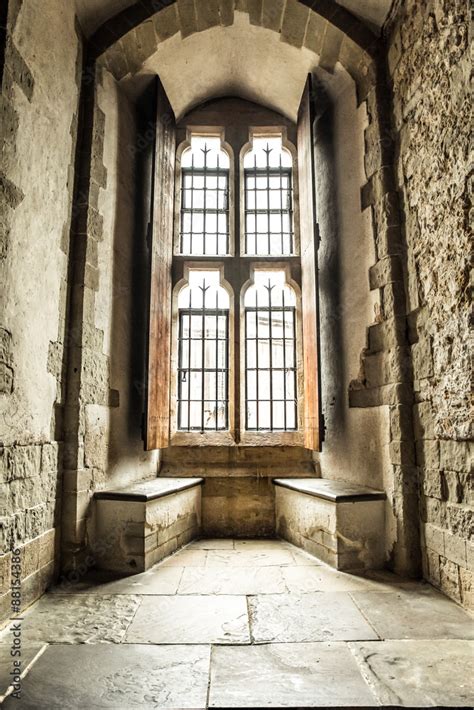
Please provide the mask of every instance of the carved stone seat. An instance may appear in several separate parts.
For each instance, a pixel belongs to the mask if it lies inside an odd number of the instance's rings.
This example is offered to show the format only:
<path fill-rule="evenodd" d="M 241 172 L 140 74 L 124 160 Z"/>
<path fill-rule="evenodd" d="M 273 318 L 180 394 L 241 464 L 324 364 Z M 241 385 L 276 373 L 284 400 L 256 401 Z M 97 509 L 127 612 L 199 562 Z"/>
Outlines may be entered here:
<path fill-rule="evenodd" d="M 132 574 L 144 571 L 199 535 L 201 527 L 201 492 L 202 478 L 156 478 L 118 489 L 95 492 L 96 533 L 99 543 L 97 556 L 100 568 L 119 573 Z"/>
<path fill-rule="evenodd" d="M 339 570 L 359 570 L 376 569 L 382 567 L 385 561 L 384 538 L 385 501 L 386 497 L 384 492 L 340 481 L 313 478 L 309 479 L 286 479 L 281 478 L 272 480 L 275 485 L 276 529 L 277 535 L 314 555 Z"/>

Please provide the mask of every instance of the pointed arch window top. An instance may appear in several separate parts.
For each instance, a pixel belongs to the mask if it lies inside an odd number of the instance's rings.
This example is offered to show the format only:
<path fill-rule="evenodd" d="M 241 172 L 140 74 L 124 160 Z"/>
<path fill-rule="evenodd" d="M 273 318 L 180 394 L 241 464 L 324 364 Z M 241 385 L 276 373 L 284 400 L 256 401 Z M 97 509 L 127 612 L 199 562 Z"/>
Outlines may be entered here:
<path fill-rule="evenodd" d="M 188 276 L 188 284 L 181 289 L 178 298 L 178 308 L 195 308 L 199 309 L 203 308 L 207 309 L 212 308 L 225 309 L 229 309 L 230 303 L 229 295 L 225 289 L 220 285 L 220 270 L 214 270 L 205 271 L 197 269 L 190 269 Z"/>
<path fill-rule="evenodd" d="M 287 168 L 292 168 L 293 164 L 292 157 L 289 151 L 283 147 L 282 136 L 278 135 L 275 136 L 253 136 L 252 149 L 245 154 L 244 159 L 244 168 L 278 168 L 282 167 Z"/>
<path fill-rule="evenodd" d="M 230 167 L 230 162 L 228 154 L 221 148 L 221 139 L 217 136 L 207 136 L 191 135 L 191 146 L 184 150 L 181 159 L 181 168 L 203 168 L 228 170 Z"/>
<path fill-rule="evenodd" d="M 245 294 L 244 301 L 245 307 L 257 307 L 267 308 L 271 304 L 275 307 L 283 306 L 296 307 L 296 297 L 294 289 L 286 283 L 286 275 L 284 271 L 274 271 L 256 270 L 254 273 L 254 283 L 247 290 Z"/>

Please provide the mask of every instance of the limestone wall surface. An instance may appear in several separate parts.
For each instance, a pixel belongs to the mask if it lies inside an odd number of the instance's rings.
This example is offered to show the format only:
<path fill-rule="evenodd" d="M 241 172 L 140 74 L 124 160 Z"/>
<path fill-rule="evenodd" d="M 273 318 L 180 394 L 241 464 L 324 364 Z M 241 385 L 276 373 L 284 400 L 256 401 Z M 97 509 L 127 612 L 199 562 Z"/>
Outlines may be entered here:
<path fill-rule="evenodd" d="M 79 215 L 73 228 L 77 256 L 73 288 L 75 310 L 72 316 L 75 340 L 68 363 L 68 417 L 66 424 L 65 466 L 63 496 L 65 514 L 62 520 L 62 568 L 68 572 L 87 569 L 95 560 L 86 553 L 94 548 L 95 530 L 93 491 L 122 485 L 157 475 L 158 452 L 144 452 L 141 429 L 144 400 L 145 341 L 147 329 L 147 269 L 146 244 L 149 215 L 149 189 L 144 188 L 143 154 L 136 148 L 143 130 L 137 122 L 138 109 L 121 91 L 112 75 L 102 68 L 90 69 L 93 76 L 90 144 L 81 156 L 80 183 L 88 197 L 87 211 Z M 146 144 L 151 152 L 153 142 L 147 139 Z"/>
<path fill-rule="evenodd" d="M 472 480 L 469 461 L 470 419 L 469 399 L 470 383 L 469 348 L 469 199 L 472 194 L 472 176 L 469 165 L 470 106 L 468 81 L 470 72 L 468 3 L 461 0 L 406 0 L 389 30 L 388 66 L 393 86 L 393 121 L 398 149 L 396 157 L 397 187 L 401 196 L 407 254 L 408 314 L 415 396 L 413 409 L 416 446 L 415 461 L 420 483 L 420 506 L 423 564 L 426 578 L 448 595 L 467 606 L 474 605 L 473 585 L 474 535 Z"/>
<path fill-rule="evenodd" d="M 157 454 L 144 451 L 141 426 L 144 407 L 145 359 L 147 328 L 147 268 L 147 232 L 150 216 L 149 179 L 151 175 L 151 155 L 153 144 L 149 135 L 143 139 L 143 129 L 137 119 L 138 109 L 119 88 L 116 81 L 108 71 L 103 70 L 97 96 L 99 109 L 104 113 L 104 145 L 103 162 L 107 172 L 107 185 L 100 192 L 98 208 L 103 218 L 103 239 L 98 243 L 97 284 L 94 306 L 95 326 L 104 333 L 102 352 L 108 358 L 111 395 L 105 404 L 92 403 L 86 407 L 86 422 L 85 445 L 86 455 L 96 460 L 88 464 L 107 474 L 107 487 L 127 484 L 135 480 L 151 477 L 157 473 Z"/>
<path fill-rule="evenodd" d="M 358 107 L 355 83 L 342 74 L 334 78 L 332 106 L 316 121 L 316 165 L 318 221 L 321 239 L 318 257 L 320 285 L 321 394 L 326 430 L 321 454 L 317 457 L 322 477 L 342 480 L 379 489 L 383 488 L 388 466 L 388 413 L 385 407 L 349 408 L 348 392 L 351 381 L 357 376 L 360 368 L 360 354 L 366 343 L 368 325 L 376 321 L 378 296 L 369 290 L 368 272 L 375 259 L 375 246 L 370 222 L 366 211 L 361 211 L 360 192 L 365 181 L 364 160 L 364 132 L 367 122 L 366 103 L 361 103 Z M 387 550 L 394 544 L 391 538 L 387 543 Z"/>
<path fill-rule="evenodd" d="M 61 483 L 61 414 L 65 396 L 64 355 L 68 336 L 66 331 L 67 267 L 74 173 L 73 168 L 77 129 L 78 101 L 82 59 L 82 43 L 75 20 L 73 3 L 50 0 L 10 0 L 1 7 L 7 14 L 6 47 L 0 101 L 0 279 L 1 289 L 0 324 L 0 621 L 10 614 L 11 548 L 21 549 L 21 588 L 23 608 L 39 597 L 53 577 L 58 561 L 57 552 Z"/>

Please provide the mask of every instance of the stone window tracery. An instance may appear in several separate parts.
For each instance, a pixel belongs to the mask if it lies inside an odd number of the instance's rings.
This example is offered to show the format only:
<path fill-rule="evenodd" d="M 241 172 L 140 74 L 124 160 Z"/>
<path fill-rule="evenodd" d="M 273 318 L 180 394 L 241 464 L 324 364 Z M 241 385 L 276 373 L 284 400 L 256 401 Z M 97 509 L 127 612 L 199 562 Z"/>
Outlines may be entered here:
<path fill-rule="evenodd" d="M 298 389 L 297 326 L 297 295 L 286 282 L 284 258 L 295 256 L 295 233 L 293 182 L 293 156 L 283 145 L 283 135 L 277 131 L 266 135 L 250 134 L 250 142 L 242 153 L 240 171 L 243 176 L 242 191 L 234 190 L 244 207 L 244 218 L 235 229 L 235 254 L 230 253 L 231 182 L 238 180 L 237 170 L 232 171 L 229 155 L 223 148 L 222 135 L 191 133 L 186 144 L 177 148 L 178 166 L 176 192 L 179 196 L 175 235 L 175 260 L 183 260 L 189 282 L 176 295 L 176 360 L 175 405 L 172 409 L 176 433 L 212 435 L 212 432 L 257 433 L 297 432 L 299 427 L 297 408 Z M 220 270 L 232 276 L 235 308 L 232 313 L 228 295 L 219 282 Z M 236 339 L 244 346 L 240 354 L 241 367 L 230 361 Z M 229 380 L 234 375 L 234 402 L 230 402 Z M 262 264 L 252 262 L 249 258 L 263 259 L 271 268 L 262 271 Z M 220 258 L 213 270 L 207 259 Z M 231 314 L 238 331 L 231 328 Z M 240 424 L 235 423 L 238 411 Z"/>

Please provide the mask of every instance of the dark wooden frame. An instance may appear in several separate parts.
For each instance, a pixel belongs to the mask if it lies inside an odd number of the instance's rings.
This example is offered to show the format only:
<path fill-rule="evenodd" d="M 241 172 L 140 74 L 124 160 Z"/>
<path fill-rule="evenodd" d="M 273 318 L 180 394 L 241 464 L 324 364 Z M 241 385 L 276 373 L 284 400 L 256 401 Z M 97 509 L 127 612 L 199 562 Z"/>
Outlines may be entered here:
<path fill-rule="evenodd" d="M 321 421 L 321 389 L 320 384 L 318 266 L 317 256 L 319 241 L 316 207 L 316 183 L 313 128 L 314 124 L 314 94 L 311 75 L 309 75 L 304 90 L 298 114 L 297 129 L 300 218 L 300 231 L 302 282 L 303 346 L 304 376 L 304 443 L 306 448 L 321 451 L 323 429 Z"/>
<path fill-rule="evenodd" d="M 162 84 L 158 77 L 157 84 L 156 138 L 154 156 L 153 183 L 153 197 L 150 272 L 149 331 L 147 374 L 147 397 L 145 439 L 145 450 L 165 449 L 169 444 L 170 432 L 170 381 L 172 298 L 172 267 L 174 212 L 175 179 L 176 129 L 175 116 Z"/>

